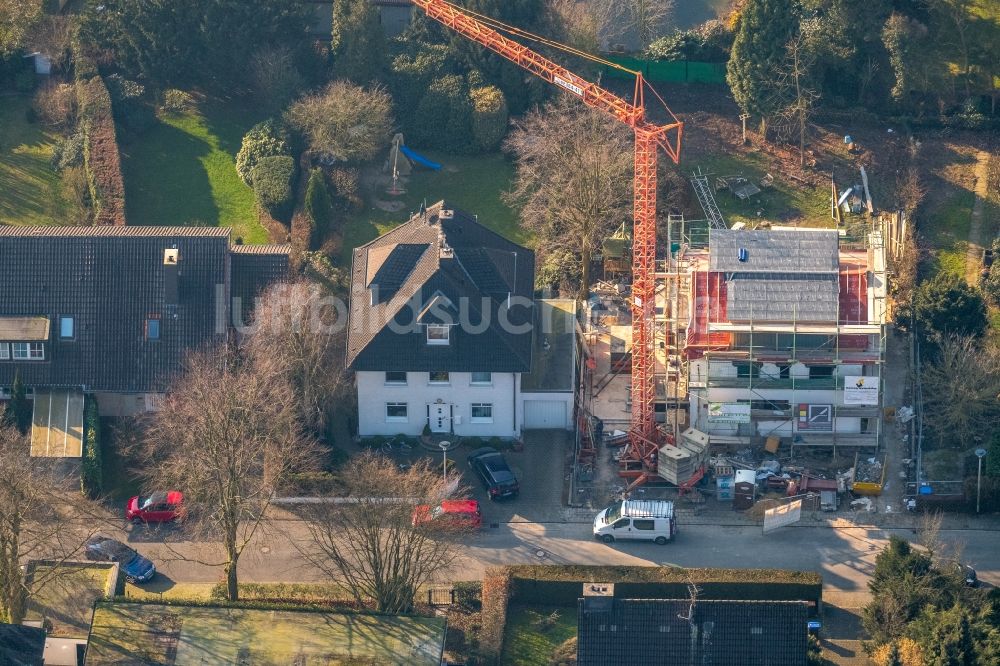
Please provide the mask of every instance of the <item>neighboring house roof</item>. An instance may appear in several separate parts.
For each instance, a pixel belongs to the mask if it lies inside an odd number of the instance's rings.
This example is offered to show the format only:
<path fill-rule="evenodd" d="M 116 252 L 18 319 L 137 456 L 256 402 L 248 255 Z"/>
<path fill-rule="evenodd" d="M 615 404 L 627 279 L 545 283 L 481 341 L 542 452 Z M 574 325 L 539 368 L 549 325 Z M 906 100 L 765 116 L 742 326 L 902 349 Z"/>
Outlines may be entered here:
<path fill-rule="evenodd" d="M 582 666 L 603 666 L 607 664 L 724 664 L 731 666 L 800 666 L 806 662 L 808 602 L 791 601 L 714 601 L 700 600 L 692 604 L 689 599 L 660 600 L 617 599 L 605 597 L 588 597 L 579 601 L 577 665 Z"/>
<path fill-rule="evenodd" d="M 22 625 L 4 624 L 0 622 L 0 664 L 7 666 L 42 666 L 46 639 L 46 633 L 43 629 Z"/>
<path fill-rule="evenodd" d="M 473 216 L 441 201 L 370 243 L 354 250 L 353 257 L 347 362 L 354 370 L 528 372 L 531 366 L 534 265 L 534 252 L 506 239 L 478 223 Z M 451 323 L 449 345 L 427 345 L 425 325 Z M 463 317 L 473 326 L 458 326 Z"/>
<path fill-rule="evenodd" d="M 242 294 L 252 292 L 281 272 L 277 266 L 287 266 L 287 257 L 275 249 L 272 254 L 255 254 L 245 250 L 229 251 L 230 230 L 208 227 L 0 227 L 0 318 L 43 318 L 52 322 L 44 361 L 0 361 L 0 385 L 11 385 L 16 370 L 29 386 L 55 388 L 83 388 L 90 391 L 147 392 L 163 390 L 187 351 L 222 339 L 228 331 L 232 285 Z M 73 317 L 73 340 L 61 340 L 58 317 Z M 159 318 L 159 339 L 146 339 L 146 321 Z M 261 263 L 268 263 L 268 276 L 258 274 Z"/>
<path fill-rule="evenodd" d="M 789 229 L 768 229 L 764 230 L 712 230 L 710 238 L 710 270 L 723 273 L 728 284 L 726 309 L 729 321 L 792 322 L 834 322 L 838 319 L 839 291 L 839 243 L 837 230 Z"/>
<path fill-rule="evenodd" d="M 231 247 L 232 282 L 231 293 L 233 308 L 233 319 L 237 322 L 248 323 L 256 299 L 270 285 L 287 279 L 289 274 L 289 258 L 292 246 L 286 244 L 272 244 L 268 245 L 235 245 Z"/>

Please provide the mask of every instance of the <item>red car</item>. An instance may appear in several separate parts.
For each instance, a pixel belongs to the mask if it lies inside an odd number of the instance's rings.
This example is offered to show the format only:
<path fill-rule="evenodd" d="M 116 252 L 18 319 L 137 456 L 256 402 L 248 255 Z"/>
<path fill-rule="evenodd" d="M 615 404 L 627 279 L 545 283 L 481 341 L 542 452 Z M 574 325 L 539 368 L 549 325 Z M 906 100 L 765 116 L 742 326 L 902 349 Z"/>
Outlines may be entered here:
<path fill-rule="evenodd" d="M 165 522 L 177 520 L 181 517 L 183 500 L 183 494 L 178 491 L 169 491 L 165 492 L 155 492 L 146 497 L 136 496 L 131 498 L 127 505 L 126 518 L 134 523 Z"/>
<path fill-rule="evenodd" d="M 415 526 L 433 522 L 437 523 L 444 522 L 450 526 L 466 528 L 480 528 L 482 520 L 479 501 L 470 499 L 461 499 L 457 500 L 444 500 L 438 505 L 432 508 L 427 505 L 419 505 L 415 507 L 411 523 Z"/>

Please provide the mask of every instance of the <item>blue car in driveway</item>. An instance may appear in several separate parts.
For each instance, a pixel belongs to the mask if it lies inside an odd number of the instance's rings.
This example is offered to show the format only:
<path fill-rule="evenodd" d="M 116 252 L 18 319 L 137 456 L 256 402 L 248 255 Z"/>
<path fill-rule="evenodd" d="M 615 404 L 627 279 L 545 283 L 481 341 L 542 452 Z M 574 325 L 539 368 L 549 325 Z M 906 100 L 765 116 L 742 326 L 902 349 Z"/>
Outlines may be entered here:
<path fill-rule="evenodd" d="M 147 582 L 153 578 L 156 572 L 155 567 L 151 561 L 137 553 L 134 549 L 119 541 L 105 536 L 99 535 L 89 538 L 85 545 L 85 555 L 88 560 L 96 561 L 115 562 L 119 563 L 122 572 L 129 583 L 142 583 Z"/>

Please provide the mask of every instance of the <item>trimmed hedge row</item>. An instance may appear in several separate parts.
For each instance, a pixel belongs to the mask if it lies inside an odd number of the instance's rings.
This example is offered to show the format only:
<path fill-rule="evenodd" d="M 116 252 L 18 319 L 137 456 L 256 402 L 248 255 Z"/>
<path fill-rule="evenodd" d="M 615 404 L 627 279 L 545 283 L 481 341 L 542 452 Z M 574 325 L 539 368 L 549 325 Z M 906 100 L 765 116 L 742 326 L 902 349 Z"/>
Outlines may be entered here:
<path fill-rule="evenodd" d="M 612 582 L 615 586 L 615 597 L 647 599 L 688 598 L 687 582 L 693 581 L 700 589 L 699 598 L 713 600 L 805 600 L 819 604 L 822 596 L 822 577 L 817 573 L 771 569 L 687 569 L 664 567 L 560 566 L 519 565 L 509 567 L 511 584 L 510 598 L 521 603 L 575 606 L 582 593 L 583 582 Z"/>
<path fill-rule="evenodd" d="M 84 164 L 94 212 L 94 225 L 126 226 L 124 185 L 110 94 L 107 87 L 99 75 L 86 78 L 78 77 L 76 87 L 79 108 L 80 126 L 84 134 Z"/>

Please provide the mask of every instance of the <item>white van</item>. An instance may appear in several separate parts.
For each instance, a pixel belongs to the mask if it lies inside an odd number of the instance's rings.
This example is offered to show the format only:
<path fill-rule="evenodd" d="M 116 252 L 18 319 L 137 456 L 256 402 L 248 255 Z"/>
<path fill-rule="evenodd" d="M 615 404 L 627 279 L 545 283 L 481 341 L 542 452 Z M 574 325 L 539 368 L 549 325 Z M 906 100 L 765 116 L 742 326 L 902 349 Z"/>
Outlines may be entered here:
<path fill-rule="evenodd" d="M 664 500 L 625 500 L 614 503 L 600 512 L 594 520 L 593 532 L 595 537 L 606 543 L 611 543 L 617 540 L 628 539 L 653 541 L 660 545 L 665 544 L 674 537 L 676 530 L 673 502 Z"/>

